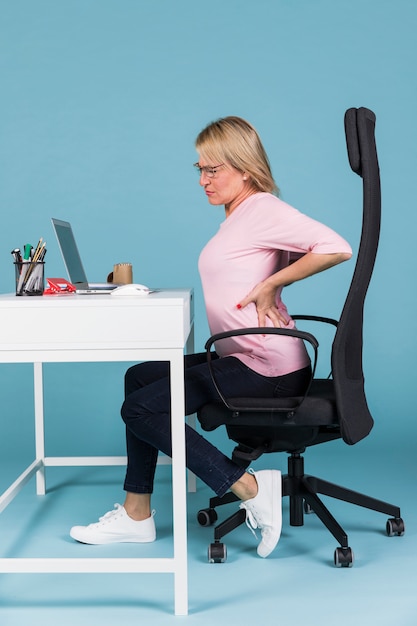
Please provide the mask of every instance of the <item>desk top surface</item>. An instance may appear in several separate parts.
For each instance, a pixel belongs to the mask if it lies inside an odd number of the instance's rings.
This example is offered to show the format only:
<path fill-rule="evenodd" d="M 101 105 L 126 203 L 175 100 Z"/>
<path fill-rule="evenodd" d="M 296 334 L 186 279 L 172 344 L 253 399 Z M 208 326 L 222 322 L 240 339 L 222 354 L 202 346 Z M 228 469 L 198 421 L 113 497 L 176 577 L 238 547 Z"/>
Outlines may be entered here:
<path fill-rule="evenodd" d="M 62 308 L 129 307 L 147 307 L 182 306 L 192 298 L 193 289 L 158 289 L 146 295 L 114 296 L 110 294 L 65 294 L 41 296 L 17 296 L 13 293 L 5 294 L 0 294 L 0 308 L 53 308 L 57 307 Z"/>

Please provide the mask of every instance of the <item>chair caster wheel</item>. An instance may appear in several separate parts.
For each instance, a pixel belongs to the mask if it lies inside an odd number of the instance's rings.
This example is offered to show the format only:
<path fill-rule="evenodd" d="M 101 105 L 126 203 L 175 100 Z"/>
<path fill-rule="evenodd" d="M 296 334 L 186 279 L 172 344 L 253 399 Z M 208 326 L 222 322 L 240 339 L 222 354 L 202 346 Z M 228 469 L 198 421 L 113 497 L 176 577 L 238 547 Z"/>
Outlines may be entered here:
<path fill-rule="evenodd" d="M 197 512 L 197 517 L 198 523 L 202 526 L 211 526 L 217 521 L 218 517 L 215 509 L 212 508 L 203 509 Z"/>
<path fill-rule="evenodd" d="M 404 522 L 402 518 L 391 518 L 387 520 L 386 527 L 386 532 L 389 537 L 396 536 L 400 536 L 404 535 L 405 531 L 405 526 Z"/>
<path fill-rule="evenodd" d="M 310 504 L 308 504 L 304 499 L 304 506 L 303 504 L 304 512 L 304 513 L 309 515 L 310 514 L 314 514 L 314 511 Z"/>
<path fill-rule="evenodd" d="M 227 558 L 227 552 L 226 545 L 222 543 L 213 543 L 209 545 L 208 552 L 208 557 L 209 563 L 224 563 Z"/>
<path fill-rule="evenodd" d="M 340 568 L 342 567 L 346 568 L 348 567 L 352 567 L 354 560 L 354 556 L 353 552 L 350 547 L 345 548 L 336 548 L 334 555 L 334 562 L 335 566 Z"/>

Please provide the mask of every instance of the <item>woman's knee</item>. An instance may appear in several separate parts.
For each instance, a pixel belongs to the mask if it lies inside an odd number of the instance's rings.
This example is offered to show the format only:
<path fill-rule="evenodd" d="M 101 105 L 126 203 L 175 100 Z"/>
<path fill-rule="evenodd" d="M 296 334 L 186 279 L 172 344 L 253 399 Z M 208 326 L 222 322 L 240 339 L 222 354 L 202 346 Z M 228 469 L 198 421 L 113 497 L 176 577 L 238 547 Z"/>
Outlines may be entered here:
<path fill-rule="evenodd" d="M 125 423 L 126 425 L 127 423 L 129 418 L 128 417 L 128 411 L 129 413 L 128 407 L 126 399 L 122 404 L 120 412 L 122 418 Z"/>
<path fill-rule="evenodd" d="M 127 396 L 122 404 L 120 412 L 121 416 L 123 420 L 127 425 L 131 420 L 140 421 L 141 417 L 146 415 L 149 413 L 144 406 L 134 398 L 134 395 L 130 394 L 132 395 Z"/>
<path fill-rule="evenodd" d="M 154 418 L 155 415 L 162 414 L 169 414 L 170 408 L 170 389 L 167 379 L 164 378 L 153 383 L 148 384 L 127 394 L 121 407 L 121 415 L 124 422 L 127 423 L 146 421 Z"/>

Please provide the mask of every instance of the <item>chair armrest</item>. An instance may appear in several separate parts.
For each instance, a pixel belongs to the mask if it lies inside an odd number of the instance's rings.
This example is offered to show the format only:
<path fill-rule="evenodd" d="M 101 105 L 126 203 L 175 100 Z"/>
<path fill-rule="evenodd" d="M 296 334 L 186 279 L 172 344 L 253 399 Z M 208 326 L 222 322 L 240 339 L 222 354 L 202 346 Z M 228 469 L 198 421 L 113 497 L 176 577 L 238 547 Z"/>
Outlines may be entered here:
<path fill-rule="evenodd" d="M 312 321 L 325 323 L 330 324 L 336 327 L 336 329 L 338 325 L 338 321 L 332 318 L 322 317 L 323 316 L 307 315 L 291 315 L 292 320 L 299 320 Z"/>
<path fill-rule="evenodd" d="M 207 363 L 212 381 L 220 398 L 227 408 L 233 411 L 241 411 L 246 409 L 239 407 L 234 407 L 224 396 L 216 380 L 212 365 L 211 350 L 212 345 L 217 341 L 231 337 L 236 336 L 261 334 L 278 335 L 296 337 L 310 343 L 314 351 L 314 361 L 310 383 L 303 397 L 297 405 L 297 408 L 308 394 L 315 372 L 317 364 L 318 352 L 318 340 L 311 333 L 294 329 L 288 329 L 265 327 L 256 327 L 252 328 L 237 329 L 216 334 L 210 337 L 206 342 L 205 347 L 207 354 Z M 268 407 L 266 406 L 259 410 L 265 411 L 274 410 L 274 407 Z M 289 409 L 293 411 L 296 407 L 292 406 L 281 410 L 287 410 Z"/>

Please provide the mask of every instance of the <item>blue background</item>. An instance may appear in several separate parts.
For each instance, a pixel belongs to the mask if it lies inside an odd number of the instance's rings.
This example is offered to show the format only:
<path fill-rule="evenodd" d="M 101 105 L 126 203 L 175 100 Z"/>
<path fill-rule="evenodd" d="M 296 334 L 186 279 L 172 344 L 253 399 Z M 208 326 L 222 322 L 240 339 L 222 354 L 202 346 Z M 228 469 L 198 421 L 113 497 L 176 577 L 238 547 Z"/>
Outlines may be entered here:
<path fill-rule="evenodd" d="M 377 422 L 373 440 L 379 444 L 393 442 L 392 422 L 396 420 L 395 443 L 402 446 L 415 428 L 411 401 L 415 378 L 415 333 L 412 326 L 416 309 L 414 243 L 415 239 L 414 176 L 416 164 L 416 64 L 415 41 L 417 6 L 413 0 L 256 0 L 213 0 L 209 2 L 156 0 L 0 0 L 0 198 L 2 237 L 0 247 L 0 292 L 13 291 L 11 248 L 44 238 L 48 241 L 47 276 L 66 275 L 50 224 L 51 216 L 71 221 L 90 280 L 103 280 L 115 262 L 133 262 L 135 281 L 158 287 L 194 287 L 196 292 L 196 348 L 201 349 L 208 334 L 197 268 L 198 253 L 224 218 L 222 208 L 208 205 L 191 165 L 196 159 L 194 140 L 201 128 L 217 117 L 233 114 L 245 117 L 255 125 L 264 141 L 283 199 L 343 234 L 357 251 L 360 224 L 361 182 L 349 169 L 342 121 L 346 108 L 364 106 L 375 110 L 383 197 L 383 220 L 379 255 L 366 306 L 364 358 L 368 400 Z M 124 453 L 124 438 L 119 416 L 125 364 L 46 365 L 47 454 Z M 19 435 L 32 424 L 32 371 L 29 365 L 0 365 L 0 391 L 2 403 L 0 450 L 3 459 L 21 460 L 34 454 L 31 437 Z M 338 316 L 353 267 L 353 261 L 287 289 L 286 300 L 290 311 Z"/>

